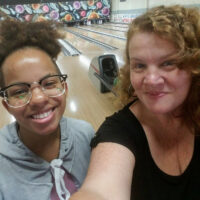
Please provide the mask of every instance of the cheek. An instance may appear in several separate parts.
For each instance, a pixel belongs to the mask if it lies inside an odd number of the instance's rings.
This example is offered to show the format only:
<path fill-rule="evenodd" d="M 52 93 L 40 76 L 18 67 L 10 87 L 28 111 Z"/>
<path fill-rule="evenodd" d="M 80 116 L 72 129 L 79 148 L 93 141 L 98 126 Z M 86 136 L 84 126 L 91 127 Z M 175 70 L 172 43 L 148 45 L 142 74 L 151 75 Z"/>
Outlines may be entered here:
<path fill-rule="evenodd" d="M 61 112 L 63 113 L 65 109 L 66 105 L 66 94 L 65 94 L 61 96 L 57 99 L 60 105 Z"/>
<path fill-rule="evenodd" d="M 136 74 L 131 74 L 130 77 L 131 84 L 134 89 L 136 90 L 136 89 L 141 87 L 141 78 L 137 76 L 134 75 Z"/>
<path fill-rule="evenodd" d="M 25 108 L 21 107 L 23 108 L 15 108 L 17 109 L 12 108 L 8 108 L 8 112 L 12 115 L 13 115 L 16 120 L 19 121 L 23 120 L 25 115 L 24 116 Z"/>
<path fill-rule="evenodd" d="M 187 74 L 181 74 L 178 79 L 175 80 L 178 81 L 176 85 L 177 85 L 177 88 L 182 88 L 183 91 L 184 89 L 185 93 L 188 93 L 189 90 L 191 85 L 191 76 Z"/>
<path fill-rule="evenodd" d="M 178 86 L 181 88 L 182 95 L 187 96 L 189 92 L 191 84 L 191 81 L 187 79 L 186 80 L 182 82 L 183 83 Z"/>

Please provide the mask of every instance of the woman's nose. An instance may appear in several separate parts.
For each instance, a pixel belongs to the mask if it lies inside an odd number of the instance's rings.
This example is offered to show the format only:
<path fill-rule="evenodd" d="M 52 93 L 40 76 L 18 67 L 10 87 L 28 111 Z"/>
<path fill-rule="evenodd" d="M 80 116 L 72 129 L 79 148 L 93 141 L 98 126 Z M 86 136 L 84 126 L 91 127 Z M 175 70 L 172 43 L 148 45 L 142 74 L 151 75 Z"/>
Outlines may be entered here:
<path fill-rule="evenodd" d="M 42 105 L 42 106 L 47 103 L 48 99 L 48 96 L 43 92 L 42 88 L 38 87 L 36 87 L 31 90 L 32 94 L 31 99 L 29 103 L 31 106 L 38 106 Z"/>
<path fill-rule="evenodd" d="M 159 69 L 154 68 L 152 69 L 148 69 L 145 74 L 144 79 L 144 83 L 147 89 L 152 89 L 161 90 L 164 86 L 164 79 L 162 75 L 159 70 Z"/>

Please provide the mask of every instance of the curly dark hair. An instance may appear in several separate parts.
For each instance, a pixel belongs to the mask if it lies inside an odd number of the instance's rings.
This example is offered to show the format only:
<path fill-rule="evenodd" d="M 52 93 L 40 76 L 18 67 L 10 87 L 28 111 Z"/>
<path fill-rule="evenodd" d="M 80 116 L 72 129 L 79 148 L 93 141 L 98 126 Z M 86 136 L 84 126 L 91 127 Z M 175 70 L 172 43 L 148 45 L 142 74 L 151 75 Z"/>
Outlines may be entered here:
<path fill-rule="evenodd" d="M 58 31 L 60 24 L 52 21 L 32 22 L 24 22 L 13 19 L 8 18 L 0 22 L 0 87 L 4 87 L 4 79 L 2 71 L 2 65 L 4 61 L 9 55 L 17 50 L 29 47 L 37 48 L 47 53 L 51 57 L 53 62 L 54 62 L 58 55 L 61 51 L 61 47 L 57 39 L 64 38 L 64 35 Z M 55 63 L 56 69 L 57 67 Z"/>
<path fill-rule="evenodd" d="M 189 71 L 192 75 L 192 79 L 191 86 L 189 93 L 184 103 L 183 107 L 182 118 L 185 123 L 187 123 L 193 127 L 200 129 L 200 61 L 200 12 L 198 8 L 186 8 L 182 6 L 177 5 L 173 6 L 159 6 L 151 9 L 142 15 L 134 19 L 130 25 L 127 34 L 125 66 L 120 71 L 118 84 L 116 88 L 119 98 L 118 98 L 123 105 L 133 100 L 134 89 L 132 87 L 132 93 L 130 94 L 129 89 L 131 84 L 130 81 L 130 68 L 129 47 L 129 43 L 134 34 L 140 32 L 154 33 L 161 37 L 161 38 L 166 39 L 174 44 L 178 52 L 176 56 L 177 64 L 179 68 Z"/>

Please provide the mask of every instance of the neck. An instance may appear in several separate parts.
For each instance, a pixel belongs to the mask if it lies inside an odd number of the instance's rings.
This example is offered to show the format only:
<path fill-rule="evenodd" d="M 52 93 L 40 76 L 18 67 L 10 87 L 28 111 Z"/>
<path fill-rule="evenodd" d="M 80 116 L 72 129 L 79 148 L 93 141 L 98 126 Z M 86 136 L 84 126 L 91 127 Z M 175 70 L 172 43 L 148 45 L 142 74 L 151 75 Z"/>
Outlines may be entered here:
<path fill-rule="evenodd" d="M 131 106 L 131 110 L 136 116 L 142 125 L 144 127 L 148 127 L 148 129 L 150 129 L 151 134 L 154 134 L 156 138 L 157 137 L 161 139 L 162 137 L 165 141 L 169 140 L 173 140 L 178 138 L 182 139 L 181 138 L 190 133 L 194 133 L 194 130 L 190 128 L 184 123 L 183 124 L 183 119 L 180 117 L 178 117 L 171 113 L 172 114 L 163 114 L 165 115 L 159 114 L 155 114 L 151 112 L 148 111 L 143 105 L 138 102 L 136 105 Z"/>
<path fill-rule="evenodd" d="M 42 136 L 36 133 L 29 132 L 24 130 L 19 127 L 18 131 L 18 135 L 21 141 L 33 152 L 37 155 L 45 160 L 50 161 L 58 157 L 59 153 L 60 145 L 60 127 L 54 132 L 50 134 L 43 136 L 42 134 Z"/>

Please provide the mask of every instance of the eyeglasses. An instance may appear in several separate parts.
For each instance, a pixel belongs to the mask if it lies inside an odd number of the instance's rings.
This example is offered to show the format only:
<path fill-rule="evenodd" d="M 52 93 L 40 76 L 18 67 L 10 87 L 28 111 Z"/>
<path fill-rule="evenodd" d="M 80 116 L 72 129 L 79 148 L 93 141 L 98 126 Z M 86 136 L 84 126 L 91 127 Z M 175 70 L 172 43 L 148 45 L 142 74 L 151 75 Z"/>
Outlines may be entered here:
<path fill-rule="evenodd" d="M 0 89 L 0 96 L 3 97 L 8 106 L 15 108 L 18 108 L 24 106 L 30 102 L 32 95 L 31 89 L 33 84 L 39 84 L 44 94 L 48 96 L 49 97 L 57 97 L 63 95 L 65 91 L 65 83 L 67 76 L 68 75 L 48 75 L 43 78 L 38 82 L 34 82 L 30 84 L 28 83 L 18 83 L 12 84 L 4 88 Z"/>

